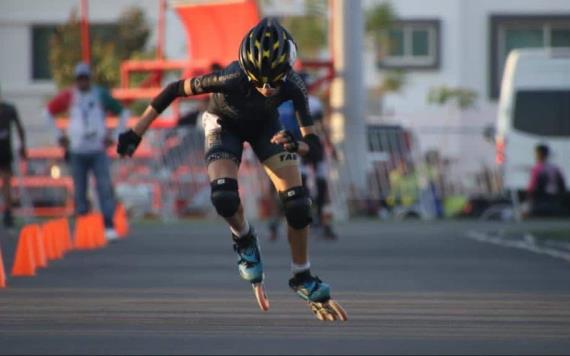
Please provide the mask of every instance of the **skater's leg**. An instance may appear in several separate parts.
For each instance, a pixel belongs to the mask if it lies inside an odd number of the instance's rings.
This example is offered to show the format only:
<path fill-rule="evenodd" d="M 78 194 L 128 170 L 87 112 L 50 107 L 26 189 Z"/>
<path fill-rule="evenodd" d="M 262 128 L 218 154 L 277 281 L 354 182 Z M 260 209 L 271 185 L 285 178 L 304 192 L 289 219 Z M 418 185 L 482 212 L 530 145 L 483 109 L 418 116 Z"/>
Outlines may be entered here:
<path fill-rule="evenodd" d="M 238 170 L 240 163 L 243 150 L 243 143 L 241 137 L 236 133 L 231 130 L 222 127 L 220 117 L 209 112 L 205 112 L 202 117 L 202 123 L 205 135 L 205 158 L 212 190 L 211 193 L 211 201 L 219 215 L 227 221 L 235 235 L 240 236 L 240 232 L 248 228 L 243 212 L 238 192 L 237 181 Z"/>
<path fill-rule="evenodd" d="M 223 217 L 229 225 L 234 235 L 239 236 L 247 234 L 249 226 L 245 218 L 237 187 L 238 165 L 234 160 L 226 159 L 212 161 L 208 166 L 208 173 L 212 188 L 212 202 L 219 215 Z"/>
<path fill-rule="evenodd" d="M 310 205 L 309 200 L 302 186 L 302 181 L 298 165 L 288 165 L 282 166 L 271 163 L 278 161 L 270 159 L 264 162 L 264 167 L 268 175 L 272 181 L 282 200 L 288 226 L 288 238 L 291 249 L 291 255 L 293 264 L 299 266 L 304 266 L 308 264 L 308 225 L 310 222 Z"/>
<path fill-rule="evenodd" d="M 217 160 L 208 164 L 208 170 L 212 189 L 211 200 L 219 215 L 223 217 L 229 224 L 234 244 L 234 250 L 238 257 L 238 269 L 242 278 L 250 282 L 254 285 L 258 299 L 264 301 L 259 303 L 263 310 L 267 310 L 268 306 L 263 290 L 257 290 L 264 277 L 261 256 L 255 232 L 250 226 L 245 218 L 243 208 L 239 196 L 237 181 L 238 166 L 233 160 Z"/>

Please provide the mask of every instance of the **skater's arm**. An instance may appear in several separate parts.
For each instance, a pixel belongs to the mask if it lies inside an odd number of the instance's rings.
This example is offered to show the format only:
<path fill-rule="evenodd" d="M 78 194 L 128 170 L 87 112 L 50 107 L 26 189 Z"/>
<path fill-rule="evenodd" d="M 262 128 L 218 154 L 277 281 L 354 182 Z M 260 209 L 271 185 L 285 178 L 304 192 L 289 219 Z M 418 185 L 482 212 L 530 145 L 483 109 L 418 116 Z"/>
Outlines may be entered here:
<path fill-rule="evenodd" d="M 222 91 L 224 85 L 228 83 L 222 75 L 223 72 L 214 72 L 203 76 L 175 81 L 166 86 L 151 102 L 133 128 L 119 135 L 117 151 L 120 156 L 132 156 L 136 150 L 143 136 L 158 116 L 177 98 Z"/>
<path fill-rule="evenodd" d="M 137 135 L 142 136 L 150 126 L 155 119 L 178 97 L 187 97 L 197 95 L 220 92 L 231 90 L 237 86 L 241 78 L 241 73 L 234 65 L 230 65 L 227 69 L 210 73 L 204 75 L 177 81 L 171 83 L 156 97 L 152 101 L 145 111 L 142 116 L 133 129 Z"/>
<path fill-rule="evenodd" d="M 172 82 L 163 89 L 151 102 L 147 107 L 140 118 L 132 129 L 132 131 L 140 137 L 142 137 L 154 121 L 173 101 L 179 97 L 185 97 L 193 95 L 190 84 L 191 79 L 184 80 L 180 80 Z"/>

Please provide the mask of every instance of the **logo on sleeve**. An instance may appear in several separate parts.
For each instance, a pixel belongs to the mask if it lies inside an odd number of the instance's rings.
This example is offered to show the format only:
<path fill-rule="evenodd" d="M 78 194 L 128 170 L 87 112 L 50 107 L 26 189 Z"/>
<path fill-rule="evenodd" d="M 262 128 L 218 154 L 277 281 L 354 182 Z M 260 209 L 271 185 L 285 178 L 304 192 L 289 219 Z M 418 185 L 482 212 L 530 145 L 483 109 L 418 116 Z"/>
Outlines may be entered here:
<path fill-rule="evenodd" d="M 193 82 L 194 88 L 196 92 L 201 92 L 202 90 L 202 82 L 201 78 L 194 78 Z"/>

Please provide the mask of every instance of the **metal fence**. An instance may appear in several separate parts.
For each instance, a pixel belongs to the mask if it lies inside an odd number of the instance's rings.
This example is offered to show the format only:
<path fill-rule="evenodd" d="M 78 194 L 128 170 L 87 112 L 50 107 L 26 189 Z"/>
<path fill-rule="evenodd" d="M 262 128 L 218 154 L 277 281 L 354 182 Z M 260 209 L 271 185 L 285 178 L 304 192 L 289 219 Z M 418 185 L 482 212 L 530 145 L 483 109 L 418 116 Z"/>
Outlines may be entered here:
<path fill-rule="evenodd" d="M 382 218 L 414 218 L 430 219 L 463 213 L 470 197 L 490 197 L 500 195 L 502 191 L 500 176 L 492 165 L 445 151 L 424 149 L 418 137 L 433 134 L 439 139 L 447 135 L 446 139 L 463 141 L 484 139 L 479 132 L 419 132 L 395 125 L 368 125 L 367 140 L 368 151 L 366 175 L 367 186 L 364 192 L 354 192 L 350 181 L 342 180 L 344 165 L 335 160 L 331 150 L 327 150 L 330 203 L 328 209 L 337 219 L 361 215 L 376 216 Z M 184 217 L 214 217 L 215 213 L 210 204 L 210 186 L 204 159 L 204 135 L 200 126 L 185 126 L 168 129 L 154 129 L 148 132 L 136 155 L 130 159 L 120 159 L 112 154 L 112 171 L 117 197 L 123 202 L 130 213 L 136 217 L 150 216 L 166 220 Z M 73 189 L 68 169 L 61 152 L 49 155 L 44 154 L 28 162 L 20 177 L 13 184 L 17 190 L 16 198 L 19 202 L 20 215 L 36 215 L 40 207 L 45 213 L 71 214 Z M 252 151 L 246 143 L 239 174 L 240 192 L 247 216 L 263 218 L 268 217 L 275 208 L 274 192 L 266 175 Z M 313 189 L 315 172 L 308 170 L 308 186 Z M 91 192 L 93 205 L 98 203 Z"/>
<path fill-rule="evenodd" d="M 478 149 L 484 148 L 491 149 L 490 143 L 484 142 L 482 131 L 460 132 L 423 132 L 396 125 L 368 125 L 367 130 L 368 155 L 366 176 L 367 180 L 367 188 L 365 193 L 348 198 L 349 215 L 377 215 L 382 218 L 415 218 L 430 219 L 469 214 L 469 200 L 478 197 L 488 199 L 502 194 L 502 186 L 499 172 L 488 160 L 476 155 L 471 155 L 467 152 L 435 149 L 427 149 L 421 145 L 427 135 L 437 135 L 437 140 L 459 141 L 463 145 L 471 140 Z M 337 184 L 346 186 L 346 182 L 338 182 Z M 336 190 L 343 190 L 343 187 L 336 187 Z"/>

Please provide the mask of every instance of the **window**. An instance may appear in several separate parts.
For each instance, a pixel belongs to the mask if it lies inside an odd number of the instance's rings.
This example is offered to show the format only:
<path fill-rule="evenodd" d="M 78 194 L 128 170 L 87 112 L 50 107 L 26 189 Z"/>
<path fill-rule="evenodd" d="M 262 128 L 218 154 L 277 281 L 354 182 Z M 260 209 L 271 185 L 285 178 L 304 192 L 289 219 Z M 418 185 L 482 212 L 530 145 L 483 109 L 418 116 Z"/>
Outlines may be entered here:
<path fill-rule="evenodd" d="M 50 39 L 55 31 L 56 27 L 55 25 L 32 26 L 32 80 L 47 80 L 51 79 L 51 73 L 49 61 L 49 55 Z"/>
<path fill-rule="evenodd" d="M 388 42 L 389 46 L 384 54 L 384 58 L 380 59 L 379 66 L 385 68 L 398 68 L 411 69 L 416 68 L 431 69 L 435 69 L 439 67 L 440 45 L 440 20 L 403 20 L 395 22 L 392 28 L 388 33 Z"/>
<path fill-rule="evenodd" d="M 498 98 L 502 76 L 506 59 L 512 49 L 527 48 L 562 47 L 570 47 L 570 14 L 567 15 L 543 16 L 504 16 L 496 15 L 491 17 L 491 37 L 490 64 L 491 64 L 489 93 L 491 98 Z"/>
<path fill-rule="evenodd" d="M 52 37 L 57 29 L 57 25 L 36 25 L 32 27 L 32 80 L 51 80 L 52 77 L 49 60 L 50 42 Z M 106 42 L 115 42 L 116 38 L 117 26 L 113 24 L 96 24 L 94 25 L 90 25 L 90 35 L 92 40 L 97 39 Z"/>
<path fill-rule="evenodd" d="M 570 136 L 570 90 L 524 90 L 517 93 L 515 101 L 514 114 L 514 128 L 527 133 L 544 136 Z"/>

